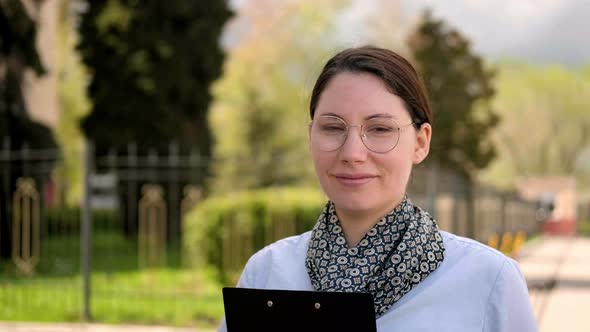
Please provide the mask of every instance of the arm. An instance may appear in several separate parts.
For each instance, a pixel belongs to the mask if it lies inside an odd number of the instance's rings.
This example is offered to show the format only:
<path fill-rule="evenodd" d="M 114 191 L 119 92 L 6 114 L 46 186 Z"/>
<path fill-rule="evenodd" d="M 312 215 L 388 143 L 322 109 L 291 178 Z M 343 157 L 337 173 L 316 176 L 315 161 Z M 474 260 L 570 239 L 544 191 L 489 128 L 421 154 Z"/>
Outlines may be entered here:
<path fill-rule="evenodd" d="M 483 332 L 534 332 L 538 330 L 537 326 L 529 298 L 527 286 L 522 274 L 516 262 L 512 259 L 508 259 L 503 262 L 487 301 Z"/>

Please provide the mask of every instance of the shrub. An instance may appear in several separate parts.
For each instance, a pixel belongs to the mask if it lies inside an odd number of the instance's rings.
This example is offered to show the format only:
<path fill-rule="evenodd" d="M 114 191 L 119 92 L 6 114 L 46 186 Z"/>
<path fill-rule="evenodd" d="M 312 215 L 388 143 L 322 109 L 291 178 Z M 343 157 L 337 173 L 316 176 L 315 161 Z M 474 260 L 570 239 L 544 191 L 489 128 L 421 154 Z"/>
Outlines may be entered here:
<path fill-rule="evenodd" d="M 264 246 L 282 238 L 305 232 L 312 228 L 326 202 L 325 196 L 316 189 L 286 187 L 240 192 L 212 197 L 200 202 L 184 219 L 183 241 L 185 254 L 190 266 L 211 267 L 218 273 L 218 279 L 224 284 L 232 284 L 236 282 L 240 272 L 249 257 Z"/>
<path fill-rule="evenodd" d="M 584 219 L 586 220 L 582 220 L 578 221 L 577 230 L 578 235 L 586 236 L 590 236 L 590 219 Z"/>

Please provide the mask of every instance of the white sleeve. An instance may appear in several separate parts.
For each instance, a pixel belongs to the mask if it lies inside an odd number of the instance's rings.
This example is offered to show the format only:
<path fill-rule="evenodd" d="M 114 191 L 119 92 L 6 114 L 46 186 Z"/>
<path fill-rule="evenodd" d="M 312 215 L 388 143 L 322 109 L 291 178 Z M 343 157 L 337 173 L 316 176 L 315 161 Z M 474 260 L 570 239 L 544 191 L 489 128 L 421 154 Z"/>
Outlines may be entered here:
<path fill-rule="evenodd" d="M 495 283 L 491 291 L 486 308 L 483 332 L 533 332 L 538 331 L 536 322 L 530 301 L 526 282 L 516 262 L 511 259 L 507 259 L 503 264 L 496 278 Z"/>

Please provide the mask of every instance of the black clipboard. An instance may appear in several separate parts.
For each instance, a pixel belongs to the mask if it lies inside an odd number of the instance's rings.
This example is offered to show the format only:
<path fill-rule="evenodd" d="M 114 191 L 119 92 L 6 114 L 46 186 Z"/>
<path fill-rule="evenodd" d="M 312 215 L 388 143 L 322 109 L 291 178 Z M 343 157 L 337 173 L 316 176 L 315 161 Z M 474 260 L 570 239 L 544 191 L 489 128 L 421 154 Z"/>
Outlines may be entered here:
<path fill-rule="evenodd" d="M 260 332 L 281 331 L 318 332 L 335 331 L 376 332 L 376 321 L 372 294 L 365 293 L 322 292 L 310 291 L 276 290 L 224 287 L 223 294 L 227 332 Z"/>

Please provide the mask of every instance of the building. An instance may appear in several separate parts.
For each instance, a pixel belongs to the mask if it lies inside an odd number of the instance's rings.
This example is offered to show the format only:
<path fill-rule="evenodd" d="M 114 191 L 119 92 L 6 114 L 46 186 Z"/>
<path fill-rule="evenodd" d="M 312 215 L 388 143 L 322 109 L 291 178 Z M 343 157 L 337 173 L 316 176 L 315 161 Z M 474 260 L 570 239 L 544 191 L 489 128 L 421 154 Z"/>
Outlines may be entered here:
<path fill-rule="evenodd" d="M 539 205 L 538 218 L 543 224 L 542 228 L 544 232 L 549 234 L 572 235 L 576 233 L 577 209 L 577 203 L 578 199 L 577 194 L 576 181 L 573 176 L 543 176 L 539 177 L 528 177 L 517 179 L 517 189 L 524 198 L 531 200 L 537 201 Z M 552 209 L 548 208 L 550 205 Z"/>

